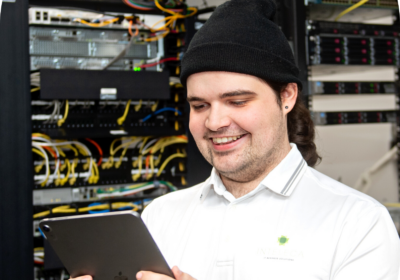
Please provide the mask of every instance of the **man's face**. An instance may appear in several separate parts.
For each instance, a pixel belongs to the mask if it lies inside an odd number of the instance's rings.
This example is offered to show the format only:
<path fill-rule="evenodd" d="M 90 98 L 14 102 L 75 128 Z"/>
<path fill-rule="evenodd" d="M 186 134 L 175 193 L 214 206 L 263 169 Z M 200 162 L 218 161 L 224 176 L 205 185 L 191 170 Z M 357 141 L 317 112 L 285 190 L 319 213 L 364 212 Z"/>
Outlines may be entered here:
<path fill-rule="evenodd" d="M 229 72 L 202 72 L 191 75 L 187 80 L 188 98 L 191 109 L 189 127 L 199 149 L 208 162 L 215 167 L 220 174 L 234 181 L 241 182 L 250 182 L 263 174 L 270 164 L 274 163 L 284 144 L 288 145 L 286 122 L 284 110 L 278 105 L 276 95 L 270 86 L 260 79 L 253 76 Z"/>

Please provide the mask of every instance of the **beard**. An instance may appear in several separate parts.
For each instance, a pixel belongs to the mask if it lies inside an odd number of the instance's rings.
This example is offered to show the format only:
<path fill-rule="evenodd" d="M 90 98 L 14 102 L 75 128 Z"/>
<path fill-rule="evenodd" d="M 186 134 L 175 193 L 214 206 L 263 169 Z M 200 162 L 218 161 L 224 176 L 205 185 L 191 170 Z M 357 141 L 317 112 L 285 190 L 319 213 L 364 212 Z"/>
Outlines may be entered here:
<path fill-rule="evenodd" d="M 279 118 L 274 122 L 275 124 L 270 133 L 272 137 L 269 142 L 264 139 L 257 139 L 251 134 L 244 130 L 232 132 L 227 130 L 218 132 L 218 134 L 233 135 L 237 135 L 248 134 L 250 142 L 241 153 L 236 155 L 229 163 L 223 165 L 216 163 L 216 157 L 220 158 L 227 157 L 236 152 L 234 151 L 225 151 L 223 152 L 215 151 L 208 145 L 202 146 L 198 145 L 200 151 L 208 162 L 217 170 L 219 174 L 234 182 L 243 183 L 249 182 L 257 179 L 268 171 L 276 166 L 279 159 L 281 159 L 282 147 L 285 138 L 286 132 L 285 126 L 283 122 L 284 118 Z M 204 139 L 209 140 L 213 133 L 206 133 Z"/>

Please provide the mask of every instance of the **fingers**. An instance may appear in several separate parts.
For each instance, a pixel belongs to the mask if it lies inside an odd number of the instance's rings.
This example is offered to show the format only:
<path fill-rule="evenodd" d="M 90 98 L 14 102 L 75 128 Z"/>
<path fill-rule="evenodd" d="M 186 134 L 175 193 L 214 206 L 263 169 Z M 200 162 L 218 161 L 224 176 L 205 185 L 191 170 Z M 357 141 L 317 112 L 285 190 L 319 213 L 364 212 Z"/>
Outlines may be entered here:
<path fill-rule="evenodd" d="M 93 280 L 92 276 L 86 275 L 84 276 L 79 277 L 75 278 L 70 278 L 70 280 Z"/>
<path fill-rule="evenodd" d="M 177 266 L 174 266 L 172 269 L 172 271 L 174 275 L 176 280 L 182 280 L 182 274 L 183 274 Z"/>
<path fill-rule="evenodd" d="M 172 269 L 172 271 L 176 279 L 177 280 L 196 280 L 188 274 L 184 273 L 176 266 L 175 265 Z"/>
<path fill-rule="evenodd" d="M 137 280 L 171 280 L 173 279 L 165 275 L 152 272 L 148 271 L 141 271 L 136 274 L 136 276 Z"/>

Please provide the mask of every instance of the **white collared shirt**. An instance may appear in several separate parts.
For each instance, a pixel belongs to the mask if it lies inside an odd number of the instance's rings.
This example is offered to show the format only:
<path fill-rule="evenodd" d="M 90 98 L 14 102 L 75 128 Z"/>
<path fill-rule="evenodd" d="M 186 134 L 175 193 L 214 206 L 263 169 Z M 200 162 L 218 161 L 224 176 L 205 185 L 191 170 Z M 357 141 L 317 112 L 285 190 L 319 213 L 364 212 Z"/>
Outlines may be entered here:
<path fill-rule="evenodd" d="M 211 176 L 204 182 L 193 187 L 165 195 L 153 201 L 143 213 L 142 217 L 164 256 L 171 267 L 175 265 L 198 280 L 245 280 L 249 279 L 289 280 L 300 279 L 311 280 L 315 279 L 338 280 L 400 280 L 400 241 L 390 216 L 385 207 L 370 197 L 352 189 L 326 176 L 307 166 L 295 144 L 291 144 L 291 151 L 274 170 L 268 174 L 256 189 L 237 199 L 226 190 L 217 172 L 213 170 Z"/>

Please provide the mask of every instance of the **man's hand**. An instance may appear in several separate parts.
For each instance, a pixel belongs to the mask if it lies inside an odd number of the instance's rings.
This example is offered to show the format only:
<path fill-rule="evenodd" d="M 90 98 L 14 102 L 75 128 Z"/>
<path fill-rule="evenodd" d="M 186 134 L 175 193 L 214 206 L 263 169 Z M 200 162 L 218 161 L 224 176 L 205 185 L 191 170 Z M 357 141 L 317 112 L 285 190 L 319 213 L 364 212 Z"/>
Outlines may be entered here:
<path fill-rule="evenodd" d="M 136 276 L 137 280 L 171 280 L 172 278 L 162 274 L 158 274 L 153 272 L 147 271 L 139 271 Z M 172 267 L 172 271 L 176 280 L 197 280 L 187 274 L 182 272 L 177 266 Z M 69 280 L 93 280 L 91 276 L 85 275 L 87 276 L 83 276 L 71 279 Z"/>
<path fill-rule="evenodd" d="M 87 276 L 83 276 L 75 278 L 70 278 L 70 280 L 93 280 L 92 276 L 86 275 Z"/>
<path fill-rule="evenodd" d="M 137 280 L 170 280 L 173 279 L 165 275 L 147 271 L 139 271 L 136 276 Z M 187 274 L 182 272 L 177 266 L 172 267 L 172 271 L 174 275 L 176 280 L 197 280 Z M 85 280 L 87 279 L 83 279 L 81 280 Z"/>

